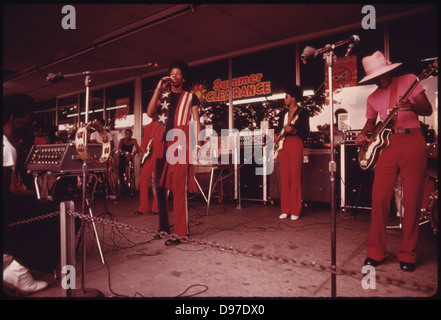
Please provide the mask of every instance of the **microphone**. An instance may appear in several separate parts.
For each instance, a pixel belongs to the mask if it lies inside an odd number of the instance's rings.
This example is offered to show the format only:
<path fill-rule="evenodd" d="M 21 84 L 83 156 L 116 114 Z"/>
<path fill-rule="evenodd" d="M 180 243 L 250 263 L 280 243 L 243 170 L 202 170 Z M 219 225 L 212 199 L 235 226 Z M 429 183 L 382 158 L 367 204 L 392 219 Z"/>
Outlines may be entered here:
<path fill-rule="evenodd" d="M 164 81 L 170 81 L 174 83 L 176 82 L 176 79 L 174 77 L 170 76 L 166 76 L 161 79 Z"/>
<path fill-rule="evenodd" d="M 349 42 L 350 44 L 346 53 L 345 57 L 349 55 L 353 48 L 360 40 L 359 36 L 357 35 L 353 35 L 347 39 L 341 40 L 333 44 L 328 44 L 323 47 L 324 48 L 316 49 L 309 46 L 305 47 L 305 48 L 301 55 L 301 58 L 304 64 L 306 64 L 306 60 L 312 57 L 314 58 L 319 54 L 335 49 L 335 48 L 340 46 Z"/>
<path fill-rule="evenodd" d="M 357 35 L 353 35 L 348 39 L 350 40 L 350 44 L 349 45 L 346 53 L 345 56 L 346 57 L 348 56 L 354 47 L 360 40 L 359 36 Z"/>
<path fill-rule="evenodd" d="M 318 54 L 317 48 L 316 50 L 315 48 L 308 46 L 306 46 L 303 51 L 301 55 L 301 59 L 304 64 L 308 63 L 305 61 L 312 57 L 315 58 Z"/>
<path fill-rule="evenodd" d="M 54 83 L 57 83 L 64 79 L 64 75 L 63 75 L 60 73 L 57 74 L 53 73 L 49 73 L 47 77 L 46 76 L 46 81 Z"/>

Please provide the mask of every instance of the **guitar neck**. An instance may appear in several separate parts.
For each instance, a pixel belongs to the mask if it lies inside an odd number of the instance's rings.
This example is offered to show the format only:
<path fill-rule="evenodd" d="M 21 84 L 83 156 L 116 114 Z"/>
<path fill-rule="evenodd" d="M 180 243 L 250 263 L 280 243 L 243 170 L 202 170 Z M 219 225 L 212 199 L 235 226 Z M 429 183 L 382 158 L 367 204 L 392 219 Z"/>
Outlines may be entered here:
<path fill-rule="evenodd" d="M 382 130 L 390 125 L 390 123 L 395 116 L 398 112 L 398 109 L 395 108 L 390 112 L 388 116 L 383 122 L 378 131 L 382 131 Z M 417 78 L 408 89 L 404 95 L 402 96 L 400 100 L 404 100 L 408 98 L 410 95 L 415 89 L 420 82 L 420 77 L 417 77 Z"/>
<path fill-rule="evenodd" d="M 420 82 L 420 80 L 418 77 L 412 84 L 410 87 L 402 97 L 400 100 L 404 100 L 408 98 L 409 96 L 415 89 Z"/>

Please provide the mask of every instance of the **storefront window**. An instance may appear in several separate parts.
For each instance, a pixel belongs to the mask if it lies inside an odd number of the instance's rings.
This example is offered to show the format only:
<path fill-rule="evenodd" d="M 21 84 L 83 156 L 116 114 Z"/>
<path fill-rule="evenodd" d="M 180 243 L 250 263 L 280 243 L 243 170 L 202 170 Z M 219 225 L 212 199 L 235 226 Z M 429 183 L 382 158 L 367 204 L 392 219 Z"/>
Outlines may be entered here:
<path fill-rule="evenodd" d="M 151 120 L 151 118 L 147 117 L 147 107 L 153 95 L 155 89 L 159 81 L 166 74 L 162 74 L 157 76 L 145 78 L 142 81 L 142 126 L 144 126 L 148 124 Z"/>
<path fill-rule="evenodd" d="M 199 110 L 202 124 L 210 126 L 217 132 L 220 133 L 222 129 L 228 129 L 228 97 L 226 97 L 224 92 L 220 98 L 216 93 L 216 85 L 218 82 L 228 80 L 229 76 L 229 63 L 227 59 L 191 68 L 189 86 L 189 90 L 198 96 L 201 103 Z"/>
<path fill-rule="evenodd" d="M 369 55 L 378 50 L 384 52 L 384 33 L 383 26 L 378 25 L 376 29 L 365 30 L 361 28 L 360 29 L 316 39 L 306 41 L 299 44 L 300 53 L 302 53 L 307 46 L 314 48 L 318 50 L 324 48 L 327 44 L 332 45 L 342 40 L 349 39 L 352 35 L 357 35 L 360 40 L 353 48 L 348 56 L 355 56 L 357 61 L 356 74 L 354 75 L 358 82 L 365 75 L 362 66 L 361 61 L 364 56 Z M 302 61 L 300 66 L 301 84 L 305 90 L 311 90 L 315 92 L 320 89 L 322 90 L 326 85 L 328 80 L 325 75 L 325 71 L 327 67 L 323 52 L 314 58 L 309 59 L 304 62 Z M 333 51 L 336 59 L 342 59 L 346 54 L 349 44 L 344 44 L 336 47 Z"/>
<path fill-rule="evenodd" d="M 106 96 L 106 116 L 107 124 L 112 130 L 115 129 L 133 128 L 134 124 L 134 82 L 128 82 L 122 84 L 106 88 L 105 94 Z"/>
<path fill-rule="evenodd" d="M 58 98 L 58 130 L 72 130 L 74 126 L 78 124 L 79 120 L 79 95 L 73 95 L 68 97 Z"/>
<path fill-rule="evenodd" d="M 364 56 L 369 55 L 378 50 L 384 52 L 384 33 L 383 26 L 377 25 L 376 29 L 365 30 L 361 28 L 359 29 L 337 34 L 300 43 L 299 48 L 301 55 L 307 46 L 314 48 L 318 50 L 324 48 L 328 45 L 333 45 L 342 40 L 346 40 L 355 35 L 359 37 L 359 41 L 352 49 L 347 57 L 345 57 L 350 43 L 343 44 L 334 48 L 333 52 L 334 58 L 332 65 L 332 83 L 334 95 L 333 107 L 334 113 L 337 109 L 341 108 L 346 110 L 351 120 L 351 129 L 360 129 L 363 127 L 365 120 L 364 116 L 366 91 L 362 93 L 356 93 L 353 89 L 357 90 L 358 81 L 365 76 L 361 61 Z M 324 134 L 328 134 L 331 120 L 330 112 L 329 93 L 328 67 L 326 59 L 327 54 L 319 53 L 315 58 L 311 58 L 301 62 L 300 69 L 301 84 L 304 90 L 307 90 L 313 94 L 309 96 L 308 108 L 310 112 L 310 125 L 311 131 L 317 131 Z"/>
<path fill-rule="evenodd" d="M 95 119 L 102 119 L 104 118 L 103 113 L 103 94 L 104 90 L 102 89 L 98 89 L 100 90 L 95 90 L 90 92 L 89 103 L 89 121 L 91 121 Z M 81 94 L 80 95 L 81 119 L 81 123 L 85 121 L 86 102 L 85 97 L 85 93 Z"/>
<path fill-rule="evenodd" d="M 390 23 L 389 27 L 390 35 L 390 54 L 392 62 L 403 62 L 400 72 L 405 73 L 412 73 L 416 75 L 421 75 L 424 69 L 426 69 L 438 59 L 438 37 L 437 14 L 436 10 L 428 11 L 423 14 Z M 433 114 L 429 117 L 420 117 L 420 119 L 429 129 L 433 129 L 438 133 L 438 74 L 434 73 L 432 78 L 422 79 L 421 83 L 425 90 L 426 95 L 433 108 Z"/>
<path fill-rule="evenodd" d="M 253 130 L 261 127 L 263 121 L 267 121 L 271 122 L 277 119 L 277 114 L 283 106 L 284 91 L 284 87 L 289 84 L 295 84 L 295 45 L 290 45 L 237 57 L 232 59 L 233 75 L 233 93 L 234 115 L 234 127 L 240 130 L 247 128 Z"/>

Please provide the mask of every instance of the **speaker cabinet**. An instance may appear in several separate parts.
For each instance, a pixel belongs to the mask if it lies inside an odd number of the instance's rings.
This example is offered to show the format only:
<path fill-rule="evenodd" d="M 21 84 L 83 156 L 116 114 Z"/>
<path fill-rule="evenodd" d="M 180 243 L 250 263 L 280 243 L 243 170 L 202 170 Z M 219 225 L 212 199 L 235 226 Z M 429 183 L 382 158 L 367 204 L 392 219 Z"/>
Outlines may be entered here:
<path fill-rule="evenodd" d="M 312 202 L 319 202 L 330 203 L 330 175 L 329 171 L 330 153 L 330 149 L 316 149 L 304 148 L 302 170 L 302 197 L 303 201 Z"/>
<path fill-rule="evenodd" d="M 374 176 L 374 172 L 370 170 L 362 170 L 359 165 L 358 160 L 358 155 L 357 150 L 358 146 L 354 145 L 340 145 L 340 167 L 339 165 L 340 178 L 341 207 L 350 207 L 371 209 L 371 195 Z"/>
<path fill-rule="evenodd" d="M 330 203 L 330 175 L 329 171 L 330 153 L 330 149 L 324 149 L 304 148 L 303 154 L 302 171 L 302 200 L 308 202 Z M 279 162 L 277 158 L 274 164 L 274 170 L 270 178 L 270 195 L 271 199 L 280 199 L 281 185 L 281 179 Z"/>
<path fill-rule="evenodd" d="M 371 209 L 371 194 L 374 174 L 373 171 L 366 171 L 361 169 L 358 163 L 357 145 L 342 145 L 335 148 L 336 154 L 334 158 L 337 164 L 337 171 L 335 174 L 335 197 L 336 205 L 343 207 L 364 208 Z M 330 149 L 308 148 L 304 148 L 302 170 L 302 200 L 308 202 L 313 202 L 330 203 L 330 199 L 331 185 L 329 167 L 330 157 Z M 271 175 L 270 194 L 272 199 L 280 198 L 280 173 L 278 163 L 276 162 L 273 174 Z"/>
<path fill-rule="evenodd" d="M 264 201 L 265 203 L 268 199 L 269 183 L 268 175 L 257 174 L 267 169 L 265 167 L 266 163 L 262 159 L 261 154 L 257 160 L 252 148 L 243 147 L 241 150 L 241 157 L 239 173 L 240 173 L 240 195 L 241 199 L 246 200 Z"/>
<path fill-rule="evenodd" d="M 255 171 L 258 165 L 254 164 L 244 164 L 240 169 L 241 196 L 242 199 L 263 200 L 263 176 L 256 175 Z"/>

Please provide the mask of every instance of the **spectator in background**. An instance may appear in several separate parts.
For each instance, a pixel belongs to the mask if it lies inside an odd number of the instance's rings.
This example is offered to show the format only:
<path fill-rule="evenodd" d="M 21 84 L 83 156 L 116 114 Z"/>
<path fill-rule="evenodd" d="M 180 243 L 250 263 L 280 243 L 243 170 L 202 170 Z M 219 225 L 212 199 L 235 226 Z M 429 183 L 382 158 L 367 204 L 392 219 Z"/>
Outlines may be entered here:
<path fill-rule="evenodd" d="M 37 126 L 34 131 L 35 138 L 34 139 L 34 144 L 37 145 L 50 144 L 50 141 L 48 136 L 41 124 Z"/>
<path fill-rule="evenodd" d="M 124 173 L 126 172 L 126 168 L 129 160 L 133 160 L 134 155 L 139 152 L 139 146 L 136 139 L 132 138 L 133 133 L 131 129 L 127 129 L 124 131 L 125 137 L 120 140 L 119 145 L 118 151 L 120 152 L 119 157 L 119 178 L 121 183 L 123 187 L 123 193 L 127 187 L 124 177 Z"/>
<path fill-rule="evenodd" d="M 58 140 L 54 143 L 58 144 L 62 144 L 69 143 L 72 141 L 69 138 L 68 132 L 66 131 L 60 131 L 58 134 Z"/>
<path fill-rule="evenodd" d="M 111 150 L 115 149 L 114 148 L 114 142 L 112 137 L 109 131 L 106 127 L 105 124 L 104 119 L 100 118 L 96 119 L 96 121 L 102 126 L 108 137 L 111 144 Z M 92 132 L 90 136 L 90 141 L 93 143 L 102 143 L 101 135 L 100 137 L 98 130 L 97 132 L 96 130 Z"/>
<path fill-rule="evenodd" d="M 50 204 L 38 200 L 33 193 L 23 192 L 16 186 L 16 163 L 19 151 L 13 146 L 19 144 L 21 133 L 32 124 L 32 109 L 36 104 L 28 95 L 14 94 L 3 97 L 3 201 L 3 207 L 2 216 L 4 224 L 3 229 L 3 261 L 5 269 L 3 271 L 3 281 L 6 289 L 12 289 L 19 295 L 32 293 L 48 287 L 48 282 L 35 280 L 31 274 L 30 269 L 48 273 L 52 273 L 59 263 L 60 246 L 59 229 L 59 217 L 41 220 L 15 226 L 9 226 L 13 223 L 32 218 L 45 214 L 57 211 L 57 208 Z"/>

